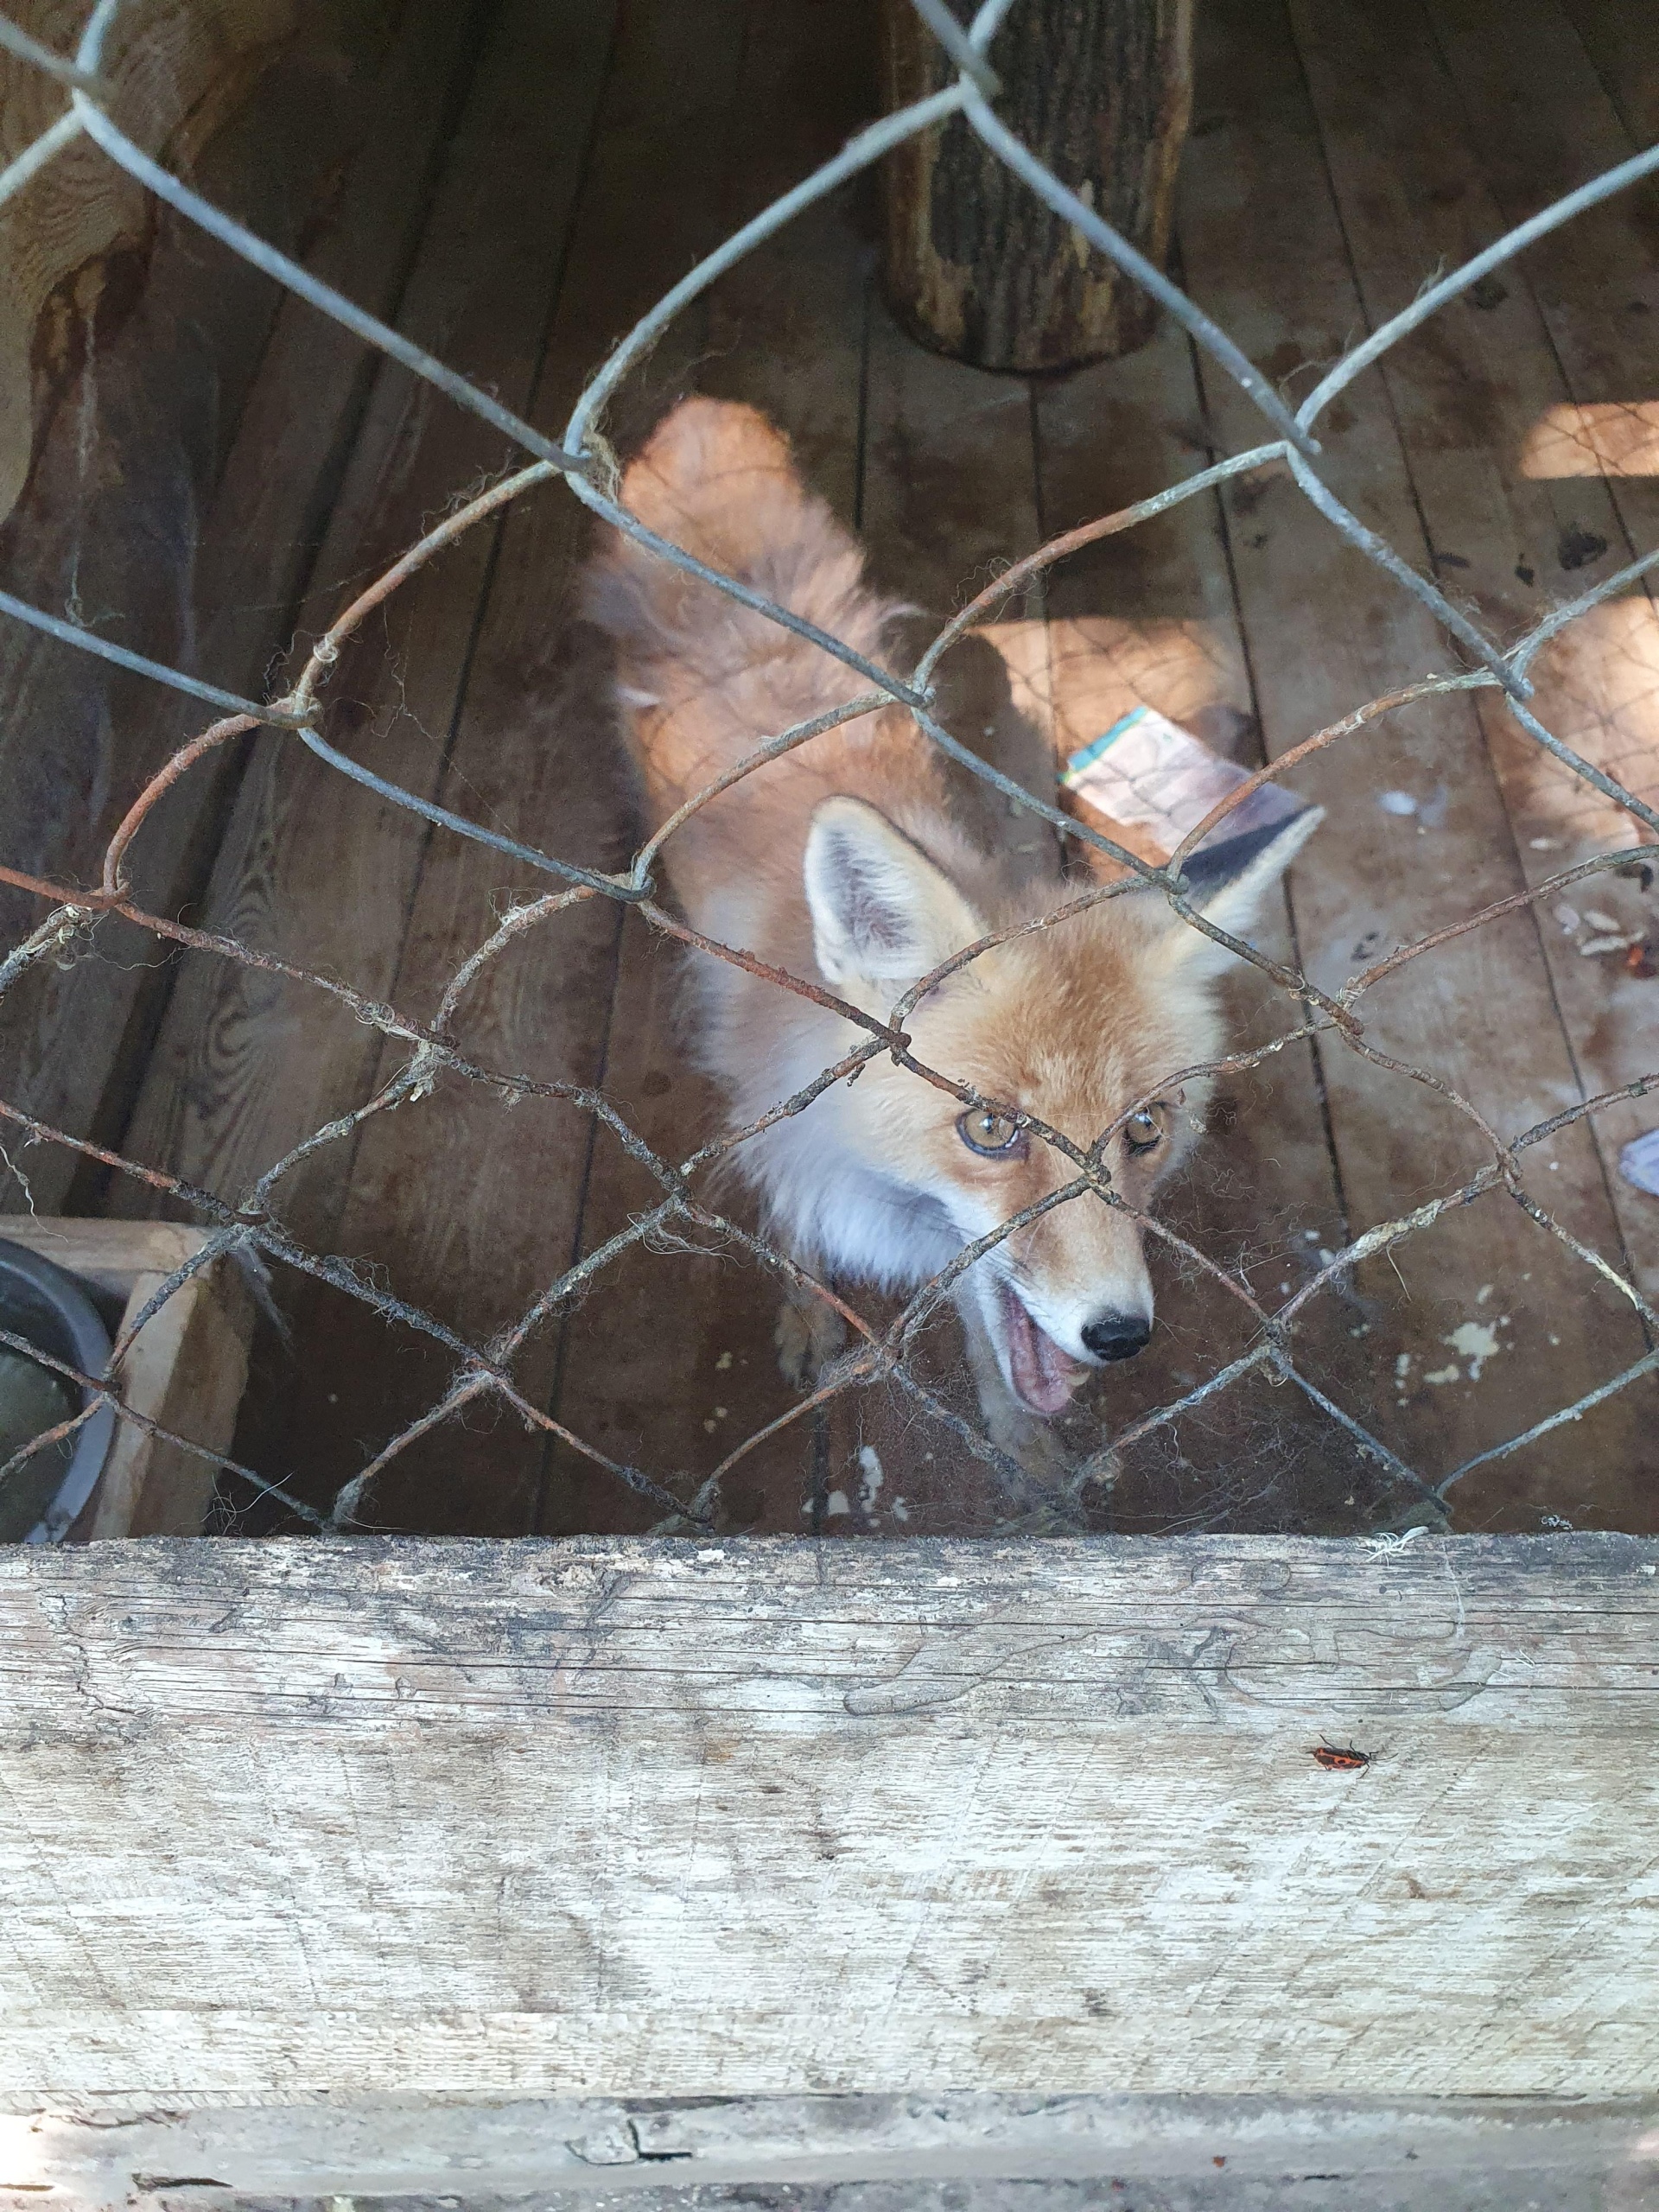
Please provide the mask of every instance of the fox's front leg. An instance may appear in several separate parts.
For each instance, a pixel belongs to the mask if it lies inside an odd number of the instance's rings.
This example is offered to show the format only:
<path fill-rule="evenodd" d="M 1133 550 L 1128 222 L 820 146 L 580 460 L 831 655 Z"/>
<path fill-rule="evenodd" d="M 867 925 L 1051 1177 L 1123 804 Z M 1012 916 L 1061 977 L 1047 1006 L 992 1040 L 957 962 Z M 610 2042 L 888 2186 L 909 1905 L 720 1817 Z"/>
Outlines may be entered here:
<path fill-rule="evenodd" d="M 1059 1439 L 1049 1423 L 1027 1409 L 1007 1382 L 975 1294 L 963 1279 L 953 1296 L 966 1336 L 968 1358 L 989 1440 L 1034 1478 L 1049 1484 L 1059 1483 L 1071 1471 L 1071 1462 Z"/>
<path fill-rule="evenodd" d="M 802 1286 L 791 1285 L 780 1310 L 774 1332 L 780 1370 L 791 1388 L 806 1393 L 817 1389 L 823 1372 L 840 1354 L 846 1342 L 846 1325 L 839 1312 L 819 1294 Z M 809 1258 L 792 1255 L 807 1273 L 821 1274 L 816 1257 Z"/>

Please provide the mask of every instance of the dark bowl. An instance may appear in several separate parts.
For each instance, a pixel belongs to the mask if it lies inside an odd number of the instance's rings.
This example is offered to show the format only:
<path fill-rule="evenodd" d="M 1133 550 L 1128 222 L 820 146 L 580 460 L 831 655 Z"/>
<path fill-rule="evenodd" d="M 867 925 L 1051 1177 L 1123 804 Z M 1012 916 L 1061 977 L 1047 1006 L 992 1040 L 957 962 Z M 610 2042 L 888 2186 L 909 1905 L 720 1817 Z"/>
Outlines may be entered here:
<path fill-rule="evenodd" d="M 22 1247 L 0 1241 L 0 1328 L 85 1375 L 102 1376 L 111 1356 L 112 1344 L 104 1324 L 81 1285 L 61 1267 Z M 117 1421 L 112 1409 L 105 1403 L 67 1437 L 32 1454 L 0 1484 L 0 1541 L 45 1543 L 60 1541 L 91 1496 L 105 1465 Z M 22 1370 L 11 1368 L 13 1384 L 39 1402 L 35 1434 L 82 1409 L 92 1394 L 48 1369 Z M 13 1436 L 7 1449 L 14 1452 L 24 1439 Z M 12 1349 L 0 1345 L 10 1365 Z"/>

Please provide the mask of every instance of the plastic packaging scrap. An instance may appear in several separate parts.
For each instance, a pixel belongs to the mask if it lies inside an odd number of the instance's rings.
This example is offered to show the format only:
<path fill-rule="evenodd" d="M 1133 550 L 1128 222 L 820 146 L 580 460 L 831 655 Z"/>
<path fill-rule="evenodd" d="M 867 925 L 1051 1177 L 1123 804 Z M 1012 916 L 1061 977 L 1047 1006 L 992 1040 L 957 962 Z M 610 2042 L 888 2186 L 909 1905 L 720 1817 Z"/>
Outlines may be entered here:
<path fill-rule="evenodd" d="M 1659 1128 L 1655 1128 L 1626 1144 L 1621 1152 L 1619 1166 L 1623 1179 L 1635 1188 L 1659 1197 Z"/>

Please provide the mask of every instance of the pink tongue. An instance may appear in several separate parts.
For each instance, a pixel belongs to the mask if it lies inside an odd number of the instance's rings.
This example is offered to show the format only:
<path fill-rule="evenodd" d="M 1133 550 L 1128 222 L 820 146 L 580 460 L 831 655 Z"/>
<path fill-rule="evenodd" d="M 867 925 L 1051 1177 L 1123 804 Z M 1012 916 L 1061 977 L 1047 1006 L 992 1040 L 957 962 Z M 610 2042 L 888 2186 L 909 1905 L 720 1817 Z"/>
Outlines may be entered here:
<path fill-rule="evenodd" d="M 1034 1321 L 1023 1303 L 1013 1291 L 1003 1285 L 1002 1291 L 1014 1385 L 1020 1397 L 1033 1411 L 1047 1417 L 1060 1412 L 1068 1403 L 1075 1384 L 1084 1371 L 1084 1365 L 1070 1357 Z"/>

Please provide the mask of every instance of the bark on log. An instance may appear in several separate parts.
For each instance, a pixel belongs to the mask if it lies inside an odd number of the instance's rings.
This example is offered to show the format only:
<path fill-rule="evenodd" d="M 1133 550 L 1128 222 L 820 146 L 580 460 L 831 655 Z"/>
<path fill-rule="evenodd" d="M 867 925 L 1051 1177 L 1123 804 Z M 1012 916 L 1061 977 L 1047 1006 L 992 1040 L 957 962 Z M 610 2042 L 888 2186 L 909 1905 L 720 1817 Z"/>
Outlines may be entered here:
<path fill-rule="evenodd" d="M 886 163 L 884 284 L 890 306 L 911 333 L 929 346 L 989 369 L 1020 372 L 1058 370 L 1134 350 L 1151 335 L 1156 311 L 1147 296 L 1001 164 L 960 116 L 904 143 Z M 1005 87 L 996 104 L 1000 118 L 1067 185 L 1155 263 L 1168 245 L 1176 171 L 1190 114 L 1192 0 L 1022 0 L 995 40 L 989 57 Z M 950 84 L 956 68 L 906 0 L 883 0 L 884 94 L 892 110 Z"/>

